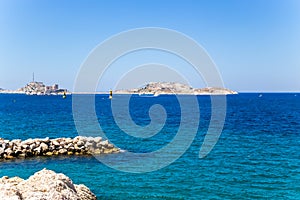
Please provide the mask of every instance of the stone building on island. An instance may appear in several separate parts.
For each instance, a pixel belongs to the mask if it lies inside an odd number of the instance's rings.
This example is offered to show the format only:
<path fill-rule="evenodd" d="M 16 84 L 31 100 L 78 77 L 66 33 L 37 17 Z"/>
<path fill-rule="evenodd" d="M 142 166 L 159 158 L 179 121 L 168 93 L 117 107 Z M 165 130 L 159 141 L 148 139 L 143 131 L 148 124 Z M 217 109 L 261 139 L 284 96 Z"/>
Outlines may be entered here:
<path fill-rule="evenodd" d="M 39 82 L 33 81 L 29 83 L 24 87 L 19 89 L 18 88 L 18 92 L 27 94 L 28 95 L 56 95 L 63 94 L 68 92 L 67 89 L 60 89 L 58 85 L 59 84 L 55 84 L 51 86 L 46 86 L 43 82 Z"/>

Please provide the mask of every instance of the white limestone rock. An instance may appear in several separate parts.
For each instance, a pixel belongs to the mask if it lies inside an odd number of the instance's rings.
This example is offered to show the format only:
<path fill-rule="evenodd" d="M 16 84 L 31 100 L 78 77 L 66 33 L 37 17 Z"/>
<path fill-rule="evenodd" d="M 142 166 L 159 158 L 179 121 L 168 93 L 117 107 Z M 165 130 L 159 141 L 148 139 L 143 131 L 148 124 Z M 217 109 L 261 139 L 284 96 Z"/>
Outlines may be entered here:
<path fill-rule="evenodd" d="M 11 200 L 22 200 L 22 197 L 17 187 L 17 186 L 20 182 L 24 181 L 24 180 L 18 177 L 8 178 L 10 177 L 5 176 L 0 179 L 0 199 Z"/>
<path fill-rule="evenodd" d="M 16 199 L 17 200 L 54 200 L 97 200 L 96 196 L 85 186 L 81 184 L 79 185 L 73 184 L 72 180 L 68 177 L 61 173 L 56 173 L 51 170 L 44 169 L 38 172 L 37 172 L 26 180 L 24 180 L 18 177 L 11 178 L 5 177 L 0 178 L 0 199 L 12 200 Z"/>

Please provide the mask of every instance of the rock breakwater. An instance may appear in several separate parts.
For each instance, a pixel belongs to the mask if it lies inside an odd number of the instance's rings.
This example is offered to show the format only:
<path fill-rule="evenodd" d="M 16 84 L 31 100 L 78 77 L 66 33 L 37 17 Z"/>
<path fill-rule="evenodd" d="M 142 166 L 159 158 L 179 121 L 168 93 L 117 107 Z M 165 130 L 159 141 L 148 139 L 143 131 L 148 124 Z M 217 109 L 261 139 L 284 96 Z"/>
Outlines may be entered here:
<path fill-rule="evenodd" d="M 23 158 L 37 156 L 67 155 L 81 155 L 98 154 L 102 154 L 119 153 L 120 149 L 115 147 L 114 145 L 108 142 L 108 140 L 104 140 L 100 137 L 88 137 L 78 136 L 74 138 L 61 138 L 51 139 L 47 138 L 39 139 L 28 139 L 23 141 L 19 139 L 11 140 L 5 140 L 0 137 L 0 159 L 6 159 Z"/>
<path fill-rule="evenodd" d="M 82 184 L 78 185 L 74 184 L 70 178 L 65 175 L 60 173 L 56 173 L 51 170 L 44 169 L 38 172 L 37 172 L 26 180 L 19 177 L 10 178 L 6 176 L 0 178 L 0 199 L 11 200 L 43 200 L 47 199 L 52 200 L 97 200 L 96 196 L 91 192 L 89 188 Z"/>

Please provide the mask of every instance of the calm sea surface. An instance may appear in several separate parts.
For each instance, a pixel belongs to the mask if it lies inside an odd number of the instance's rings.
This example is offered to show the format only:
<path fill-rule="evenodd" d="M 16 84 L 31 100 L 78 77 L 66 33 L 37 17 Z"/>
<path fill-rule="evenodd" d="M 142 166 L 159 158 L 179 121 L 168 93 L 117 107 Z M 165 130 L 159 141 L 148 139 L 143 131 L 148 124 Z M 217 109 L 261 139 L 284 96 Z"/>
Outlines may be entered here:
<path fill-rule="evenodd" d="M 66 174 L 76 183 L 82 183 L 89 187 L 100 199 L 300 199 L 300 94 L 262 94 L 240 94 L 227 97 L 227 114 L 224 128 L 221 136 L 217 144 L 207 157 L 199 159 L 199 151 L 208 127 L 211 114 L 210 96 L 198 96 L 200 111 L 200 123 L 196 137 L 190 147 L 180 158 L 170 165 L 157 171 L 146 173 L 125 173 L 108 167 L 91 156 L 75 156 L 41 157 L 22 160 L 0 161 L 0 177 L 6 175 L 27 178 L 35 172 L 44 168 L 50 169 Z M 73 120 L 71 95 L 66 100 L 59 96 L 0 95 L 0 137 L 7 139 L 74 137 L 78 135 Z M 151 138 L 139 139 L 128 135 L 118 128 L 111 113 L 110 102 L 106 95 L 96 95 L 96 111 L 99 123 L 107 136 L 112 142 L 121 148 L 133 152 L 150 152 L 164 147 L 175 137 L 179 127 L 181 114 L 178 102 L 174 96 L 161 96 L 153 98 L 133 96 L 130 101 L 130 113 L 134 122 L 142 127 L 150 123 L 149 108 L 155 104 L 161 104 L 166 110 L 167 116 L 166 123 L 162 130 Z M 116 163 L 125 162 L 124 157 L 125 153 L 111 155 L 106 155 L 101 158 Z M 113 98 L 122 98 L 120 95 Z"/>

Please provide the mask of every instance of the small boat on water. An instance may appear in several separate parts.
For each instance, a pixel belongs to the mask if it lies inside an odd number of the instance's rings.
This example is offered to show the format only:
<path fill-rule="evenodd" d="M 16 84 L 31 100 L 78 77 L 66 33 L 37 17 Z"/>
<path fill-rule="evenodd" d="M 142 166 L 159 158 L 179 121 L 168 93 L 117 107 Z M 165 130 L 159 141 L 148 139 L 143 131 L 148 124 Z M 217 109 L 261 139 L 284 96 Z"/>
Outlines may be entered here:
<path fill-rule="evenodd" d="M 151 94 L 139 93 L 141 94 L 137 94 L 141 97 L 149 97 L 147 98 L 156 97 L 160 95 L 156 93 L 155 94 Z"/>

